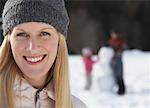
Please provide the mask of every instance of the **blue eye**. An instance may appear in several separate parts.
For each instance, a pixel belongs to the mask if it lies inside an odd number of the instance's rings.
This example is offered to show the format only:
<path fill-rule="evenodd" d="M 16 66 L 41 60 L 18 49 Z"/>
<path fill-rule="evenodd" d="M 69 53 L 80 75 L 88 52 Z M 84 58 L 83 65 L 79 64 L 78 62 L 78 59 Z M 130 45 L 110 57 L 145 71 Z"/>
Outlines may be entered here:
<path fill-rule="evenodd" d="M 29 35 L 25 33 L 19 33 L 15 36 L 20 37 L 27 37 Z"/>
<path fill-rule="evenodd" d="M 47 32 L 41 32 L 41 36 L 51 36 L 51 34 Z"/>

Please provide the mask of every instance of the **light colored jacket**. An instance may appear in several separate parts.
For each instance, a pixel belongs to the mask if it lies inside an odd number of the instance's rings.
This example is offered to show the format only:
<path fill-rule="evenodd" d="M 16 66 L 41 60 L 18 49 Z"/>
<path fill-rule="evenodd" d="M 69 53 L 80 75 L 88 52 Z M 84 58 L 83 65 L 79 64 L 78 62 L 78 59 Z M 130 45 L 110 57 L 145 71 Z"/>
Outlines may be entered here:
<path fill-rule="evenodd" d="M 30 85 L 26 80 L 22 78 L 23 79 L 18 79 L 20 78 L 16 77 L 14 86 L 15 100 L 15 107 L 18 108 L 55 108 L 54 103 L 55 105 L 55 102 L 54 91 L 52 82 L 49 83 L 46 88 L 42 89 L 42 91 L 38 92 L 38 89 L 35 88 Z M 72 102 L 73 108 L 86 108 L 84 103 L 80 100 L 74 96 L 70 97 L 72 98 Z"/>

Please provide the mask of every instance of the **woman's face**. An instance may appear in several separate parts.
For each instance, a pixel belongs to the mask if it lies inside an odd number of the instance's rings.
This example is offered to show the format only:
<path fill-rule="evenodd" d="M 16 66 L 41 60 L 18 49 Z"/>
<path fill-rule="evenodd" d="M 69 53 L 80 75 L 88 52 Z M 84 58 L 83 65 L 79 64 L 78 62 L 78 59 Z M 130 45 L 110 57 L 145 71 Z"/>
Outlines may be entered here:
<path fill-rule="evenodd" d="M 18 66 L 22 72 L 25 77 L 27 77 L 31 79 L 39 79 L 46 78 L 47 74 L 55 60 L 57 54 L 58 42 L 59 39 L 57 31 L 53 27 L 48 24 L 35 22 L 28 22 L 30 23 L 25 23 L 17 25 L 13 30 L 10 35 L 10 43 L 13 56 Z"/>

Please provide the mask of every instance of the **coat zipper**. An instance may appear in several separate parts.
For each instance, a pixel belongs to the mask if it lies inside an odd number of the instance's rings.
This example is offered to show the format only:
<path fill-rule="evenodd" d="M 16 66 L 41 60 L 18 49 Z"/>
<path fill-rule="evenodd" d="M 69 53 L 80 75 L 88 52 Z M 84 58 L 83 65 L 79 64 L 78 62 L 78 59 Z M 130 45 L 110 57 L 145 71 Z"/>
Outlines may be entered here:
<path fill-rule="evenodd" d="M 40 90 L 38 90 L 35 95 L 35 108 L 37 108 L 37 103 L 39 99 Z"/>
<path fill-rule="evenodd" d="M 35 97 L 35 108 L 37 108 L 37 103 L 40 97 L 39 94 L 40 96 L 40 90 L 41 92 L 43 88 L 46 87 L 53 77 L 53 75 L 51 75 L 51 76 L 47 83 L 40 89 L 36 92 Z M 40 108 L 40 104 L 39 107 Z"/>

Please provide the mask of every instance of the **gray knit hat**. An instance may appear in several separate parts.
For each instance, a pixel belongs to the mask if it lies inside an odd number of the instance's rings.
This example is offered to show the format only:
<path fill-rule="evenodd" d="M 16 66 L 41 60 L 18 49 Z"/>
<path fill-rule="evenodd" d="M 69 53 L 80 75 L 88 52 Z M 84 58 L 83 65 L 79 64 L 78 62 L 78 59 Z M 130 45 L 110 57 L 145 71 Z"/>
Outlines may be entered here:
<path fill-rule="evenodd" d="M 65 7 L 64 0 L 7 0 L 6 4 L 5 4 L 2 17 L 3 23 L 3 34 L 5 35 L 17 25 L 22 23 L 29 22 L 43 22 L 51 25 L 54 27 L 66 37 L 67 37 L 67 33 L 69 22 L 69 18 Z"/>

